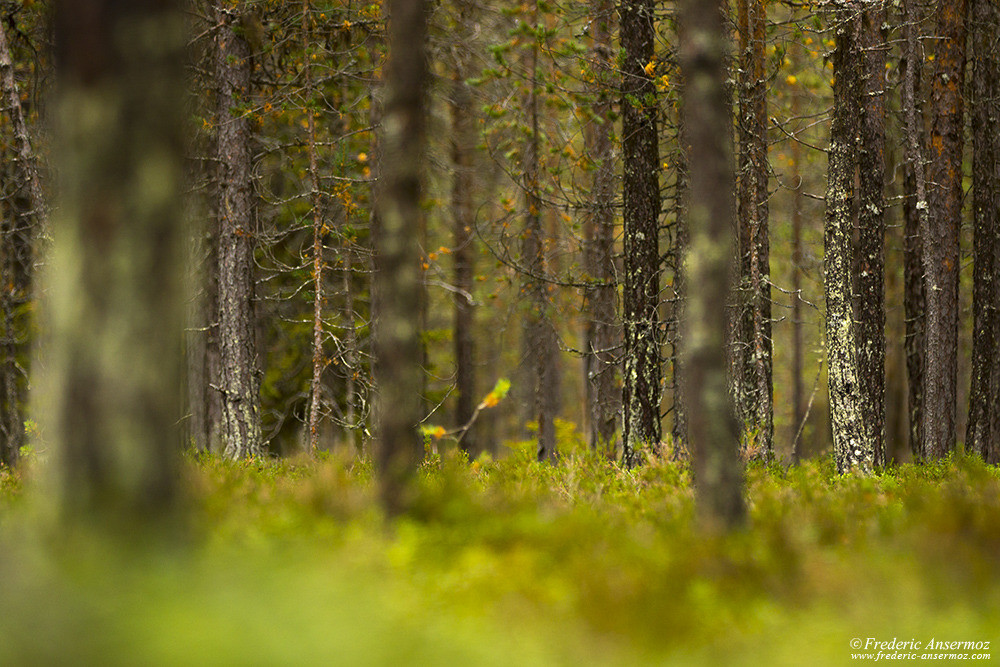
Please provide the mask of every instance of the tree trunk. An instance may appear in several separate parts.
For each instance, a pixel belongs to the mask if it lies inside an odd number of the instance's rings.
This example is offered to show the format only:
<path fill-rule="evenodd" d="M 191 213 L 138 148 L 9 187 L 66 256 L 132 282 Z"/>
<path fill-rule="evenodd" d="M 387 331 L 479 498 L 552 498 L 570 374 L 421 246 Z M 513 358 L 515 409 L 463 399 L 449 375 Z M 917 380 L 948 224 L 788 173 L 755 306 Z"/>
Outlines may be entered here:
<path fill-rule="evenodd" d="M 522 278 L 522 292 L 529 298 L 529 312 L 525 319 L 523 332 L 524 364 L 527 370 L 528 416 L 537 420 L 538 438 L 537 457 L 539 461 L 555 461 L 558 456 L 554 420 L 555 415 L 554 404 L 558 393 L 555 387 L 557 346 L 553 326 L 549 316 L 551 306 L 546 279 L 546 247 L 541 215 L 542 203 L 539 190 L 540 148 L 538 101 L 538 43 L 531 44 L 528 60 L 529 88 L 525 105 L 529 120 L 529 132 L 523 160 L 523 184 L 525 195 L 525 228 L 521 250 L 526 273 Z M 538 8 L 536 2 L 532 6 L 532 20 L 537 24 Z"/>
<path fill-rule="evenodd" d="M 795 186 L 792 205 L 792 290 L 793 294 L 792 313 L 792 419 L 790 431 L 790 441 L 792 445 L 792 462 L 796 464 L 800 463 L 800 440 L 805 414 L 803 375 L 804 349 L 804 324 L 802 306 L 802 283 L 803 267 L 802 228 L 803 186 L 801 160 L 802 152 L 800 142 L 793 138 L 791 145 L 792 172 L 791 179 Z M 792 117 L 797 118 L 801 117 L 801 103 L 799 94 L 793 92 L 792 105 Z"/>
<path fill-rule="evenodd" d="M 177 482 L 184 312 L 183 265 L 185 235 L 181 205 L 183 174 L 183 71 L 184 23 L 175 3 L 162 0 L 62 0 L 55 5 L 55 59 L 60 89 L 53 115 L 57 129 L 61 201 L 53 220 L 53 242 L 45 306 L 50 339 L 43 355 L 48 367 L 41 395 L 46 434 L 59 450 L 63 510 L 80 518 L 91 511 L 105 518 L 139 519 L 144 526 L 171 509 Z"/>
<path fill-rule="evenodd" d="M 472 422 L 477 404 L 475 360 L 473 277 L 475 269 L 475 215 L 473 197 L 476 188 L 475 167 L 475 154 L 478 135 L 471 91 L 466 81 L 470 74 L 467 56 L 459 55 L 454 67 L 451 86 L 451 155 L 454 174 L 452 184 L 452 202 L 454 294 L 454 345 L 457 401 L 455 411 L 455 424 L 457 428 L 470 427 L 464 432 L 460 445 L 472 457 L 478 453 L 477 428 Z M 459 29 L 463 31 L 470 18 L 471 5 L 463 1 L 460 5 Z"/>
<path fill-rule="evenodd" d="M 866 435 L 860 388 L 858 357 L 858 327 L 854 320 L 852 290 L 853 231 L 856 170 L 858 166 L 856 141 L 860 128 L 861 57 L 858 48 L 859 20 L 855 10 L 841 6 L 836 11 L 836 48 L 833 55 L 834 78 L 834 106 L 829 148 L 828 185 L 826 196 L 825 249 L 826 330 L 827 336 L 830 405 L 834 450 L 838 472 L 843 473 L 853 469 L 870 472 L 876 455 Z"/>
<path fill-rule="evenodd" d="M 964 129 L 964 105 L 963 90 L 966 54 L 965 49 L 967 0 L 955 0 L 939 5 L 934 77 L 932 81 L 930 105 L 933 115 L 930 138 L 928 205 L 929 213 L 920 232 L 923 242 L 924 287 L 926 302 L 926 327 L 924 395 L 922 415 L 924 440 L 919 453 L 925 459 L 942 457 L 955 449 L 956 436 L 958 324 L 959 233 L 963 195 L 962 168 Z"/>
<path fill-rule="evenodd" d="M 615 194 L 614 124 L 611 119 L 613 104 L 611 96 L 614 85 L 612 50 L 613 5 L 611 0 L 591 0 L 592 31 L 591 67 L 594 122 L 588 126 L 585 136 L 587 154 L 596 166 L 592 180 L 588 216 L 586 223 L 585 268 L 590 285 L 585 289 L 584 304 L 586 323 L 585 365 L 590 448 L 614 453 L 618 414 L 621 408 L 621 394 L 617 386 L 619 370 L 615 353 L 620 343 L 620 330 L 617 322 L 614 253 L 615 214 L 614 204 Z"/>
<path fill-rule="evenodd" d="M 875 465 L 885 465 L 885 207 L 885 70 L 887 46 L 884 33 L 887 18 L 884 6 L 862 9 L 859 19 L 860 95 L 860 132 L 858 136 L 858 159 L 859 175 L 858 214 L 859 226 L 857 254 L 860 271 L 856 276 L 855 313 L 857 318 L 858 374 L 860 385 L 862 418 L 867 446 L 873 448 Z"/>
<path fill-rule="evenodd" d="M 733 255 L 734 179 L 727 126 L 730 122 L 729 96 L 726 90 L 728 40 L 724 26 L 724 3 L 687 0 L 680 5 L 681 67 L 685 83 L 684 128 L 691 145 L 689 219 L 690 244 L 686 264 L 688 285 L 699 286 L 688 295 L 686 318 L 687 327 L 683 340 L 686 387 L 684 394 L 689 406 L 688 429 L 694 461 L 697 510 L 708 525 L 736 526 L 745 521 L 746 511 L 742 493 L 743 473 L 739 455 L 738 429 L 728 388 L 726 343 L 728 332 L 728 305 L 731 288 Z"/>
<path fill-rule="evenodd" d="M 659 181 L 660 166 L 657 127 L 656 89 L 652 77 L 654 69 L 655 0 L 623 0 L 620 5 L 621 45 L 624 55 L 621 77 L 622 107 L 624 266 L 623 302 L 624 337 L 623 442 L 622 463 L 630 468 L 641 461 L 643 448 L 658 448 L 661 438 L 660 410 L 661 396 L 660 336 L 658 315 L 660 282 L 659 227 L 660 200 Z"/>
<path fill-rule="evenodd" d="M 766 78 L 764 70 L 766 31 L 766 13 L 764 0 L 740 0 L 738 8 L 740 43 L 739 127 L 740 155 L 738 222 L 740 245 L 740 279 L 743 298 L 737 357 L 740 361 L 736 374 L 738 389 L 737 410 L 745 428 L 756 435 L 753 455 L 765 458 L 773 457 L 773 404 L 771 314 L 769 271 L 768 185 Z"/>
<path fill-rule="evenodd" d="M 4 340 L 2 345 L 3 361 L 0 370 L 0 403 L 3 407 L 0 423 L 0 466 L 14 466 L 24 439 L 23 403 L 26 386 L 25 372 L 17 358 L 24 354 L 27 332 L 25 318 L 20 307 L 31 298 L 34 238 L 47 226 L 47 209 L 36 159 L 21 102 L 20 91 L 16 83 L 13 62 L 5 28 L 0 25 L 0 83 L 7 112 L 14 133 L 15 171 L 24 185 L 30 210 L 22 211 L 15 201 L 9 203 L 1 241 L 3 248 L 3 294 L 0 298 L 3 323 Z M 26 225 L 21 224 L 22 219 L 28 221 Z"/>
<path fill-rule="evenodd" d="M 217 33 L 216 72 L 218 91 L 218 148 L 220 173 L 219 296 L 219 339 L 221 374 L 219 386 L 222 395 L 225 456 L 236 459 L 262 455 L 263 450 L 260 408 L 258 361 L 254 323 L 254 238 L 256 222 L 256 202 L 252 187 L 251 126 L 248 106 L 252 100 L 251 83 L 253 64 L 249 43 L 235 27 L 240 20 L 221 5 L 216 7 Z"/>
<path fill-rule="evenodd" d="M 421 225 L 421 175 L 425 162 L 425 83 L 427 76 L 425 60 L 426 6 L 424 0 L 388 0 L 387 5 L 389 54 L 385 69 L 385 97 L 380 185 L 377 199 L 378 225 L 375 236 L 375 277 L 378 302 L 378 324 L 375 343 L 375 359 L 378 394 L 377 428 L 378 448 L 376 460 L 380 476 L 382 501 L 390 514 L 400 512 L 407 505 L 408 488 L 424 451 L 416 429 L 422 418 L 421 388 L 424 376 L 419 362 L 421 351 L 419 321 L 421 290 L 418 241 Z"/>
<path fill-rule="evenodd" d="M 915 6 L 916 0 L 903 0 L 902 15 L 904 37 L 902 62 L 903 80 L 901 99 L 905 127 L 904 204 L 904 282 L 905 346 L 908 389 L 909 434 L 911 450 L 915 456 L 921 456 L 923 444 L 923 402 L 925 390 L 926 310 L 926 299 L 923 275 L 923 231 L 928 225 L 927 218 L 929 211 L 927 197 L 924 146 L 923 114 L 916 101 L 921 98 L 923 59 L 919 31 L 920 17 Z"/>
<path fill-rule="evenodd" d="M 309 50 L 312 39 L 312 18 L 310 14 L 310 0 L 304 0 L 302 21 L 304 58 L 303 63 L 303 80 L 306 98 L 305 107 L 307 136 L 306 141 L 313 238 L 312 243 L 313 314 L 312 325 L 313 334 L 312 347 L 312 376 L 310 384 L 310 408 L 308 420 L 308 451 L 314 455 L 319 449 L 319 424 L 321 416 L 322 378 L 326 365 L 324 350 L 324 324 L 323 317 L 324 295 L 323 283 L 324 267 L 323 251 L 324 228 L 321 193 L 317 159 L 316 113 L 312 107 L 316 93 Z"/>
<path fill-rule="evenodd" d="M 966 439 L 966 450 L 975 453 L 991 464 L 1000 463 L 1000 434 L 996 427 L 1000 422 L 1000 408 L 996 404 L 1000 380 L 1000 364 L 998 360 L 1000 333 L 1000 211 L 1000 140 L 995 125 L 1000 117 L 1000 48 L 995 39 L 1000 26 L 1000 6 L 992 0 L 971 0 L 970 16 L 972 73 L 971 86 L 971 112 L 973 145 L 974 237 L 973 314 L 974 319 L 969 416 Z"/>

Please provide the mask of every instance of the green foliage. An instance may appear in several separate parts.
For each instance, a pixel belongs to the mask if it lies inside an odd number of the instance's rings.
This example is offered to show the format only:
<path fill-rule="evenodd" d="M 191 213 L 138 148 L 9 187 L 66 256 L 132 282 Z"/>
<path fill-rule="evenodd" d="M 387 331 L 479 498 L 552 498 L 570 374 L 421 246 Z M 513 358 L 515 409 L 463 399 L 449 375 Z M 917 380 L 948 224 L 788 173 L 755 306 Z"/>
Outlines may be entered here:
<path fill-rule="evenodd" d="M 5 663 L 24 664 L 73 662 L 125 664 L 307 664 L 330 659 L 349 664 L 659 664 L 672 661 L 700 664 L 844 664 L 853 636 L 991 639 L 1000 619 L 1000 473 L 974 458 L 956 457 L 929 465 L 903 467 L 873 476 L 836 476 L 830 458 L 787 469 L 775 464 L 753 463 L 747 475 L 752 525 L 744 532 L 726 536 L 701 534 L 695 522 L 690 472 L 685 465 L 654 456 L 641 468 L 628 471 L 573 441 L 572 427 L 561 425 L 563 460 L 556 466 L 536 463 L 532 447 L 513 445 L 505 459 L 468 462 L 460 451 L 431 456 L 421 470 L 410 513 L 388 524 L 378 511 L 370 465 L 343 458 L 230 461 L 204 456 L 190 458 L 184 469 L 192 520 L 188 539 L 170 548 L 114 544 L 87 535 L 61 536 L 35 529 L 30 495 L 16 474 L 0 470 L 0 614 L 0 643 Z"/>

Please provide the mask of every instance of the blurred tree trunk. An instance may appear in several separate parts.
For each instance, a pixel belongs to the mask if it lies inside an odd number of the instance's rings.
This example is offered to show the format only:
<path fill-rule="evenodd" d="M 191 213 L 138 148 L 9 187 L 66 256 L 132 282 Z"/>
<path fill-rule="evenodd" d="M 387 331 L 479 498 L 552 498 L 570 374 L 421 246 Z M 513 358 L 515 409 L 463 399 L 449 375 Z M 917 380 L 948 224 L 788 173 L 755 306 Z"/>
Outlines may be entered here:
<path fill-rule="evenodd" d="M 225 456 L 235 459 L 261 455 L 263 450 L 259 387 L 259 360 L 257 355 L 254 322 L 254 250 L 256 219 L 256 203 L 252 185 L 251 121 L 248 107 L 252 100 L 251 83 L 253 64 L 250 46 L 244 36 L 241 18 L 222 5 L 216 5 L 217 34 L 216 71 L 218 103 L 218 158 L 220 171 L 219 294 L 219 335 L 221 370 L 219 385 L 222 396 Z"/>
<path fill-rule="evenodd" d="M 924 291 L 926 302 L 926 331 L 923 408 L 923 439 L 919 453 L 925 459 L 942 457 L 955 449 L 957 424 L 956 415 L 957 404 L 959 233 L 963 195 L 962 174 L 964 131 L 964 85 L 967 0 L 954 0 L 938 6 L 937 43 L 929 104 L 932 111 L 928 180 L 928 197 L 929 213 L 920 232 L 923 242 Z"/>
<path fill-rule="evenodd" d="M 885 362 L 886 350 L 885 327 L 885 121 L 886 53 L 888 49 L 884 30 L 887 20 L 885 6 L 880 2 L 862 10 L 859 17 L 858 64 L 862 78 L 860 85 L 860 132 L 858 136 L 858 167 L 859 171 L 858 216 L 859 225 L 857 255 L 860 270 L 855 277 L 855 314 L 857 322 L 858 366 L 863 424 L 867 446 L 873 449 L 873 463 L 882 467 L 885 463 Z"/>
<path fill-rule="evenodd" d="M 709 525 L 737 526 L 745 521 L 746 511 L 743 496 L 743 473 L 739 455 L 739 433 L 727 380 L 728 305 L 731 288 L 733 255 L 734 177 L 731 158 L 729 96 L 726 89 L 728 40 L 724 24 L 725 3 L 687 0 L 680 4 L 681 70 L 685 82 L 684 129 L 690 143 L 689 255 L 686 264 L 688 285 L 698 285 L 688 295 L 686 319 L 687 327 L 683 340 L 689 437 L 694 459 L 697 507 L 702 519 Z"/>
<path fill-rule="evenodd" d="M 377 201 L 378 225 L 375 236 L 375 277 L 378 302 L 378 324 L 375 343 L 376 382 L 379 399 L 377 418 L 378 437 L 377 466 L 379 470 L 383 503 L 390 514 L 402 511 L 407 501 L 407 489 L 424 451 L 416 429 L 422 418 L 422 401 L 420 393 L 423 381 L 419 324 L 421 292 L 418 240 L 421 226 L 421 177 L 425 162 L 425 86 L 427 75 L 425 59 L 426 7 L 424 0 L 387 0 L 389 54 L 385 70 L 385 93 L 380 184 Z"/>
<path fill-rule="evenodd" d="M 615 359 L 620 336 L 616 313 L 616 294 L 614 256 L 615 211 L 614 206 L 615 192 L 614 124 L 612 120 L 614 80 L 612 33 L 614 21 L 612 0 L 591 0 L 591 88 L 593 121 L 586 127 L 586 153 L 594 164 L 585 233 L 585 270 L 589 284 L 584 293 L 586 328 L 585 354 L 587 409 L 590 447 L 614 454 L 617 422 L 621 404 L 621 394 L 618 388 L 618 365 Z"/>
<path fill-rule="evenodd" d="M 624 370 L 623 464 L 631 468 L 642 460 L 642 449 L 659 447 L 661 436 L 660 410 L 661 396 L 661 373 L 659 315 L 660 266 L 659 245 L 659 217 L 661 203 L 659 185 L 660 166 L 657 127 L 657 95 L 652 76 L 657 65 L 654 59 L 655 17 L 656 0 L 622 0 L 620 7 L 620 38 L 623 55 L 621 86 L 623 173 L 624 280 L 623 284 Z"/>
<path fill-rule="evenodd" d="M 920 19 L 915 0 L 902 0 L 903 39 L 901 104 L 904 117 L 905 151 L 904 174 L 904 276 L 905 346 L 907 374 L 909 435 L 911 450 L 915 456 L 921 456 L 923 439 L 923 402 L 925 382 L 924 374 L 926 339 L 926 299 L 923 275 L 923 247 L 922 230 L 927 227 L 928 206 L 926 186 L 923 113 L 917 102 L 922 98 L 922 74 L 924 57 L 920 42 Z"/>
<path fill-rule="evenodd" d="M 167 512 L 175 496 L 178 453 L 184 311 L 183 284 L 184 228 L 179 201 L 182 190 L 182 61 L 184 25 L 175 3 L 162 0 L 61 0 L 55 4 L 55 56 L 59 89 L 54 115 L 58 140 L 57 157 L 61 184 L 60 205 L 53 219 L 53 246 L 47 278 L 46 311 L 50 333 L 44 353 L 49 372 L 41 396 L 47 435 L 59 448 L 63 510 L 71 514 L 97 513 L 147 519 Z"/>
<path fill-rule="evenodd" d="M 737 384 L 737 411 L 745 429 L 755 434 L 754 456 L 773 457 L 773 403 L 769 231 L 768 192 L 767 83 L 764 68 L 766 33 L 766 13 L 764 0 L 740 0 L 738 4 L 738 23 L 740 40 L 739 123 L 739 143 L 738 214 L 741 302 L 741 313 L 736 357 L 738 366 L 734 374 Z"/>
<path fill-rule="evenodd" d="M 473 110 L 472 92 L 466 81 L 472 74 L 467 56 L 464 52 L 457 57 L 452 74 L 451 91 L 451 154 L 454 173 L 452 184 L 454 299 L 454 345 L 457 397 L 455 423 L 457 428 L 469 427 L 462 436 L 461 446 L 472 458 L 479 450 L 476 424 L 471 424 L 477 404 L 475 357 L 473 279 L 475 268 L 475 215 L 473 201 L 476 184 L 475 153 L 478 140 L 477 117 Z M 471 4 L 462 0 L 459 4 L 459 30 L 465 31 L 470 22 Z"/>
<path fill-rule="evenodd" d="M 826 325 L 830 404 L 834 450 L 838 472 L 856 469 L 870 473 L 875 454 L 866 436 L 861 396 L 858 360 L 858 328 L 854 320 L 852 270 L 854 255 L 853 234 L 856 172 L 858 167 L 857 138 L 860 128 L 860 91 L 863 79 L 861 54 L 858 46 L 860 22 L 856 10 L 842 3 L 835 9 L 836 47 L 833 55 L 834 105 L 830 137 L 824 249 L 825 253 Z"/>
<path fill-rule="evenodd" d="M 1000 364 L 998 360 L 1000 333 L 1000 137 L 997 133 L 996 123 L 1000 118 L 1000 46 L 997 42 L 997 35 L 1000 30 L 1000 6 L 994 0 L 971 0 L 970 16 L 972 76 L 971 81 L 971 110 L 973 144 L 974 238 L 973 309 L 974 321 L 969 415 L 965 448 L 992 464 L 1000 463 L 1000 408 L 996 403 L 1000 390 Z"/>
<path fill-rule="evenodd" d="M 2 408 L 0 419 L 0 465 L 14 466 L 24 439 L 24 421 L 23 408 L 26 386 L 25 370 L 18 361 L 26 349 L 27 328 L 25 306 L 32 297 L 34 239 L 47 225 L 47 208 L 38 167 L 21 101 L 21 94 L 15 78 L 14 66 L 5 28 L 0 25 L 0 84 L 6 109 L 14 135 L 15 167 L 12 174 L 19 182 L 30 210 L 25 210 L 15 201 L 8 199 L 1 240 L 3 281 L 0 309 L 3 322 L 2 366 L 0 370 L 0 404 Z"/>

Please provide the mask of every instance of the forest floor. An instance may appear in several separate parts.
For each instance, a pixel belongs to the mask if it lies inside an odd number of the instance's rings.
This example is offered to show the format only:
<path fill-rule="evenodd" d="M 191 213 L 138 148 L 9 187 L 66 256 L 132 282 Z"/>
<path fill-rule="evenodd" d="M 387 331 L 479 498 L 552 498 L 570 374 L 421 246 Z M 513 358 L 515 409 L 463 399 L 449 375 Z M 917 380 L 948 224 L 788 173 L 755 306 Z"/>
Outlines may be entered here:
<path fill-rule="evenodd" d="M 522 445 L 501 460 L 466 463 L 453 456 L 435 457 L 424 466 L 413 511 L 387 524 L 377 509 L 369 469 L 342 459 L 230 462 L 205 457 L 184 462 L 185 516 L 181 537 L 144 543 L 93 531 L 47 529 L 43 484 L 33 484 L 41 465 L 30 460 L 17 475 L 0 472 L 0 664 L 23 665 L 575 665 L 696 664 L 727 665 L 839 665 L 867 661 L 854 655 L 879 652 L 873 642 L 897 642 L 882 654 L 969 654 L 963 659 L 1000 656 L 1000 472 L 971 458 L 955 457 L 934 465 L 901 467 L 872 477 L 837 477 L 828 458 L 792 468 L 756 466 L 748 471 L 751 520 L 747 530 L 725 537 L 698 531 L 687 467 L 658 460 L 632 472 L 583 453 L 571 453 L 556 467 L 533 463 L 529 447 Z M 930 642 L 973 642 L 950 650 L 926 648 Z"/>

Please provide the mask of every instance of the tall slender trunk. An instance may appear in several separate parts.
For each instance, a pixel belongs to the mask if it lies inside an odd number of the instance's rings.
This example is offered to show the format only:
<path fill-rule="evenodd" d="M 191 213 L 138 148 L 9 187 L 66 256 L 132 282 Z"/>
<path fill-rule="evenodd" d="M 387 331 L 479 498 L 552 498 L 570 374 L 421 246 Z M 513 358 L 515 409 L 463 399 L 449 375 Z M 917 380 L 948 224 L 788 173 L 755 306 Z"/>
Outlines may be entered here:
<path fill-rule="evenodd" d="M 555 381 L 557 348 L 554 329 L 549 317 L 550 303 L 546 281 L 546 243 L 541 214 L 542 203 L 539 190 L 540 152 L 538 57 L 539 45 L 534 41 L 528 54 L 528 89 L 525 107 L 528 115 L 529 133 L 523 160 L 523 184 L 525 196 L 525 226 L 521 251 L 527 274 L 522 279 L 522 290 L 529 298 L 529 312 L 524 325 L 523 340 L 525 365 L 527 369 L 529 398 L 527 403 L 530 417 L 537 420 L 538 435 L 537 460 L 555 461 L 558 457 L 554 420 Z M 531 5 L 532 23 L 537 26 L 538 16 L 537 1 Z"/>
<path fill-rule="evenodd" d="M 469 75 L 468 66 L 463 57 L 459 56 L 462 60 L 455 65 L 451 87 L 451 154 L 454 173 L 452 187 L 454 297 L 454 345 L 457 399 L 455 411 L 455 425 L 461 429 L 472 421 L 477 402 L 475 359 L 473 279 L 476 246 L 475 241 L 473 196 L 476 187 L 474 155 L 478 136 L 471 92 L 466 81 Z M 472 456 L 478 452 L 477 429 L 473 423 L 462 437 L 461 448 Z M 465 25 L 470 6 L 462 2 L 459 21 Z"/>
<path fill-rule="evenodd" d="M 955 449 L 957 396 L 959 236 L 962 202 L 962 168 L 964 129 L 964 103 L 963 90 L 966 55 L 965 48 L 967 0 L 955 0 L 939 5 L 934 75 L 932 80 L 930 105 L 933 115 L 931 126 L 928 184 L 929 215 L 922 220 L 923 260 L 926 306 L 925 378 L 922 416 L 924 440 L 920 452 L 923 458 L 939 458 Z"/>
<path fill-rule="evenodd" d="M 58 447 L 63 511 L 77 519 L 98 517 L 103 528 L 109 518 L 123 520 L 119 527 L 131 531 L 153 525 L 170 513 L 177 488 L 184 306 L 184 219 L 179 205 L 183 180 L 183 71 L 184 23 L 177 3 L 160 0 L 60 0 L 54 7 L 56 72 L 59 85 L 53 116 L 57 131 L 57 168 L 61 180 L 59 213 L 53 217 L 53 241 L 45 303 L 49 337 L 43 353 L 47 368 L 40 394 L 47 438 Z"/>
<path fill-rule="evenodd" d="M 1000 6 L 990 0 L 972 0 L 970 12 L 972 77 L 971 82 L 971 106 L 972 136 L 976 138 L 973 148 L 974 234 L 973 312 L 974 320 L 969 414 L 966 439 L 966 449 L 977 454 L 990 464 L 1000 463 L 1000 408 L 996 404 L 1000 380 L 1000 364 L 998 360 L 1000 333 L 1000 203 L 1000 138 L 996 131 L 996 123 L 1000 117 L 1000 48 L 995 39 L 1000 26 Z"/>
<path fill-rule="evenodd" d="M 797 465 L 800 461 L 800 434 L 805 415 L 803 375 L 804 349 L 804 326 L 802 304 L 803 249 L 802 244 L 802 198 L 803 187 L 801 163 L 802 155 L 801 145 L 797 139 L 793 139 L 791 145 L 792 172 L 790 177 L 795 184 L 792 206 L 792 287 L 793 294 L 792 313 L 792 420 L 790 430 L 790 441 L 792 445 L 792 461 Z M 801 115 L 801 99 L 799 94 L 792 94 L 792 116 L 798 119 Z"/>
<path fill-rule="evenodd" d="M 591 66 L 592 76 L 592 110 L 595 120 L 586 131 L 587 153 L 596 166 L 592 180 L 588 215 L 586 225 L 585 265 L 587 276 L 592 284 L 585 289 L 584 302 L 587 331 L 585 349 L 587 408 L 589 427 L 589 442 L 592 449 L 602 449 L 613 454 L 616 449 L 615 437 L 618 415 L 621 408 L 621 394 L 617 386 L 619 368 L 615 358 L 620 341 L 620 329 L 617 322 L 614 253 L 615 213 L 614 204 L 615 192 L 614 124 L 611 119 L 613 106 L 614 72 L 612 45 L 612 30 L 614 19 L 612 0 L 591 0 L 592 29 Z"/>
<path fill-rule="evenodd" d="M 911 450 L 915 456 L 921 456 L 923 444 L 923 402 L 925 390 L 926 300 L 923 272 L 923 231 L 928 225 L 929 208 L 927 199 L 924 145 L 923 114 L 917 105 L 922 89 L 923 52 L 920 43 L 920 19 L 915 0 L 903 0 L 902 9 L 903 35 L 903 53 L 901 65 L 903 72 L 901 103 L 904 116 L 905 142 L 904 186 L 906 195 L 904 199 L 904 282 L 905 346 L 908 389 L 909 435 Z"/>
<path fill-rule="evenodd" d="M 622 112 L 624 265 L 623 308 L 624 331 L 623 446 L 622 462 L 630 467 L 641 462 L 643 448 L 658 448 L 661 438 L 660 408 L 661 398 L 661 373 L 659 315 L 660 268 L 659 245 L 659 218 L 661 203 L 659 185 L 660 166 L 657 127 L 656 89 L 653 80 L 656 1 L 652 0 L 622 0 L 620 7 L 620 39 L 624 57 L 621 76 Z"/>
<path fill-rule="evenodd" d="M 251 81 L 253 65 L 250 45 L 236 28 L 237 18 L 227 8 L 216 6 L 217 34 L 216 71 L 218 91 L 218 157 L 220 170 L 219 293 L 219 335 L 223 429 L 226 456 L 234 459 L 261 455 L 263 451 L 258 368 L 254 321 L 254 239 L 256 220 L 256 203 L 252 187 L 251 127 L 248 106 L 252 99 Z"/>
<path fill-rule="evenodd" d="M 865 431 L 858 362 L 858 327 L 854 320 L 852 278 L 855 183 L 858 160 L 856 141 L 860 127 L 859 95 L 861 84 L 861 59 L 858 48 L 859 20 L 856 11 L 849 7 L 839 6 L 835 12 L 836 46 L 833 56 L 834 78 L 834 107 L 830 137 L 824 249 L 826 304 L 826 327 L 830 403 L 834 451 L 839 473 L 855 469 L 870 473 L 874 459 Z"/>
<path fill-rule="evenodd" d="M 861 10 L 858 46 L 862 81 L 860 85 L 860 129 L 857 146 L 859 177 L 858 210 L 859 228 L 857 253 L 860 270 L 856 277 L 855 313 L 857 318 L 858 369 L 861 395 L 862 418 L 867 446 L 873 448 L 875 465 L 883 466 L 885 462 L 885 232 L 885 71 L 887 47 L 884 32 L 887 19 L 885 7 L 881 5 Z"/>
<path fill-rule="evenodd" d="M 688 295 L 684 341 L 685 395 L 689 408 L 689 436 L 694 459 L 697 511 L 708 525 L 737 526 L 745 521 L 746 509 L 743 497 L 743 473 L 739 455 L 739 435 L 733 405 L 728 391 L 726 347 L 733 262 L 734 176 L 731 162 L 729 95 L 726 88 L 728 44 L 724 27 L 724 3 L 686 0 L 680 5 L 681 65 L 685 86 L 684 127 L 691 144 L 689 218 L 690 245 L 686 264 L 687 284 L 699 286 Z"/>
<path fill-rule="evenodd" d="M 315 114 L 313 107 L 313 99 L 316 94 L 309 50 L 312 32 L 312 18 L 310 14 L 310 0 L 304 0 L 302 23 L 305 56 L 303 60 L 303 81 L 306 98 L 305 111 L 307 115 L 307 136 L 306 141 L 313 237 L 312 242 L 313 305 L 312 376 L 310 386 L 310 409 L 308 421 L 309 436 L 308 447 L 309 452 L 315 454 L 319 447 L 319 425 L 321 410 L 323 372 L 326 366 L 323 346 L 324 336 L 323 309 L 324 300 L 323 279 L 324 270 L 323 249 L 324 227 L 322 211 L 322 203 L 317 158 L 317 144 Z"/>
<path fill-rule="evenodd" d="M 17 358 L 25 351 L 26 328 L 20 306 L 30 300 L 33 274 L 33 253 L 34 239 L 47 225 L 47 208 L 38 167 L 21 101 L 21 94 L 15 78 L 14 66 L 4 26 L 0 26 L 0 84 L 7 113 L 14 133 L 15 171 L 24 185 L 30 210 L 22 212 L 16 203 L 9 204 L 0 242 L 3 247 L 3 293 L 0 297 L 4 337 L 2 347 L 3 361 L 0 370 L 2 417 L 0 421 L 0 465 L 14 466 L 24 439 L 23 408 L 26 385 L 23 369 Z"/>
<path fill-rule="evenodd" d="M 420 274 L 418 241 L 422 216 L 420 207 L 422 172 L 425 162 L 425 84 L 427 76 L 425 59 L 426 3 L 422 0 L 387 0 L 389 55 L 385 70 L 385 89 L 383 159 L 380 165 L 381 184 L 377 197 L 378 227 L 375 237 L 376 289 L 378 296 L 378 326 L 375 343 L 376 380 L 379 394 L 377 463 L 380 476 L 382 501 L 390 514 L 401 511 L 407 503 L 409 486 L 424 451 L 416 429 L 422 413 L 419 316 L 422 280 Z"/>
<path fill-rule="evenodd" d="M 773 408 L 771 310 L 769 267 L 767 120 L 767 102 L 764 62 L 766 34 L 766 13 L 764 0 L 739 0 L 738 17 L 740 39 L 739 132 L 740 153 L 738 216 L 741 287 L 743 291 L 742 310 L 738 348 L 739 367 L 736 371 L 739 389 L 737 408 L 745 428 L 756 432 L 756 455 L 766 458 L 773 456 Z"/>
<path fill-rule="evenodd" d="M 675 154 L 675 170 L 676 174 L 672 247 L 670 251 L 674 276 L 673 281 L 673 299 L 668 326 L 672 335 L 671 344 L 672 379 L 673 391 L 672 455 L 675 460 L 682 460 L 690 455 L 688 444 L 688 408 L 685 396 L 683 353 L 683 333 L 688 293 L 687 279 L 683 268 L 689 245 L 688 212 L 688 202 L 690 195 L 689 165 L 691 157 L 688 150 L 690 144 L 684 124 L 683 113 L 684 94 L 682 93 L 680 113 L 678 120 L 677 134 L 679 146 Z"/>

